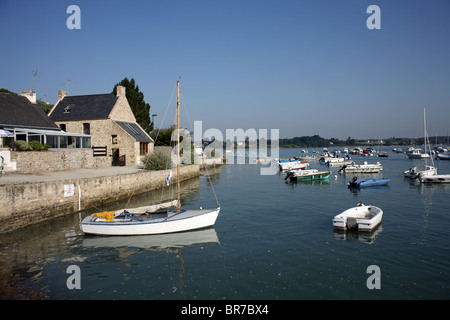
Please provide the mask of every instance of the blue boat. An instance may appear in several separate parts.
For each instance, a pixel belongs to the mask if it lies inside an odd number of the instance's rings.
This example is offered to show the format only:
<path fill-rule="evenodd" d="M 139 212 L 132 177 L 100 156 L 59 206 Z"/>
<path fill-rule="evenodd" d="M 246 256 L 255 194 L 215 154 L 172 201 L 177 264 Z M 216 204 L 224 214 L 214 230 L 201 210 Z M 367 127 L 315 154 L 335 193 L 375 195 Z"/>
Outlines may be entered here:
<path fill-rule="evenodd" d="M 354 177 L 353 180 L 348 183 L 348 187 L 353 188 L 367 187 L 371 187 L 387 185 L 390 181 L 390 179 L 386 178 L 373 178 L 359 179 L 356 177 Z"/>

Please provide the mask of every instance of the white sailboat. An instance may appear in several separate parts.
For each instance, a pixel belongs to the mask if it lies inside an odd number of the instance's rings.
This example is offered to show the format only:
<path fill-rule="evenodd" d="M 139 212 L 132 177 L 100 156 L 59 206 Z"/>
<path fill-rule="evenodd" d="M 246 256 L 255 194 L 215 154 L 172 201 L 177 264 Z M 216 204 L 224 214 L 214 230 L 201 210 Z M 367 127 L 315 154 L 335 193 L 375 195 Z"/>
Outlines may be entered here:
<path fill-rule="evenodd" d="M 180 232 L 205 228 L 213 226 L 216 221 L 221 207 L 210 209 L 203 209 L 191 210 L 180 208 L 180 174 L 179 145 L 180 141 L 179 130 L 180 125 L 179 120 L 179 81 L 177 81 L 177 129 L 178 134 L 177 141 L 177 200 L 167 204 L 171 206 L 175 204 L 175 208 L 165 211 L 157 211 L 159 206 L 151 206 L 107 212 L 98 213 L 85 217 L 81 222 L 81 228 L 83 232 L 87 234 L 106 235 L 141 235 L 162 234 Z"/>
<path fill-rule="evenodd" d="M 434 165 L 433 158 L 431 157 L 432 165 L 428 165 L 426 161 L 424 165 L 422 165 L 413 167 L 405 171 L 404 172 L 404 177 L 407 178 L 413 178 L 411 179 L 420 178 L 426 176 L 437 175 L 437 170 Z M 408 157 L 414 159 L 420 159 L 424 158 L 427 162 L 427 158 L 431 156 L 427 152 L 426 153 L 427 142 L 429 146 L 428 135 L 426 129 L 426 118 L 425 107 L 424 110 L 424 134 L 425 152 L 422 152 L 422 150 L 416 152 L 415 156 L 418 158 L 411 157 L 414 153 L 416 149 L 412 150 L 412 152 L 408 154 Z M 430 152 L 431 154 L 431 147 Z"/>

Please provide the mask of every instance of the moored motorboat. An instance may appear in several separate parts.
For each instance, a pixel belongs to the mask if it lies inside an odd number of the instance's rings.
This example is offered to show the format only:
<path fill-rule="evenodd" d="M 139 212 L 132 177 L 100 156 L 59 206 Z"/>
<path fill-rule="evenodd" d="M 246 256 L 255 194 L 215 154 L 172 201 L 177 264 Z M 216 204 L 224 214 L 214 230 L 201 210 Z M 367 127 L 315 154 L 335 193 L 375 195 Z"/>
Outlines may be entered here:
<path fill-rule="evenodd" d="M 413 167 L 405 171 L 404 172 L 404 177 L 413 179 L 421 177 L 435 175 L 437 174 L 437 168 L 431 165 L 422 165 L 424 166 L 419 166 Z"/>
<path fill-rule="evenodd" d="M 328 161 L 327 164 L 330 167 L 338 167 L 344 165 L 350 164 L 354 161 L 350 159 L 340 158 L 335 158 L 335 160 L 333 161 Z M 345 160 L 340 160 L 343 159 Z"/>
<path fill-rule="evenodd" d="M 383 166 L 378 162 L 375 164 L 368 164 L 366 161 L 362 164 L 357 164 L 353 162 L 349 165 L 343 165 L 338 171 L 338 172 L 347 173 L 378 173 L 383 170 Z"/>
<path fill-rule="evenodd" d="M 331 171 L 320 171 L 316 169 L 308 169 L 304 170 L 297 170 L 287 171 L 285 179 L 289 179 L 291 181 L 308 181 L 319 180 L 328 179 L 331 173 Z"/>
<path fill-rule="evenodd" d="M 430 155 L 422 150 L 423 149 L 418 148 L 414 148 L 408 152 L 407 153 L 408 157 L 411 159 L 422 159 L 429 158 L 430 156 Z"/>
<path fill-rule="evenodd" d="M 371 178 L 359 179 L 355 176 L 352 180 L 348 182 L 348 187 L 352 188 L 369 187 L 383 186 L 388 184 L 391 180 L 387 178 Z"/>
<path fill-rule="evenodd" d="M 363 232 L 369 232 L 376 228 L 381 222 L 383 214 L 383 211 L 378 207 L 371 205 L 364 205 L 361 203 L 356 206 L 357 207 L 350 208 L 337 215 L 333 219 L 333 228 L 337 230 L 345 230 L 356 229 Z"/>
<path fill-rule="evenodd" d="M 348 164 L 352 163 L 353 160 L 349 159 L 351 158 L 341 157 L 333 157 L 324 156 L 323 158 L 322 156 L 319 160 L 322 165 L 335 166 L 340 166 L 344 164 Z"/>
<path fill-rule="evenodd" d="M 420 181 L 423 183 L 450 183 L 450 174 L 435 174 L 437 175 L 432 175 L 424 176 L 420 177 Z"/>
<path fill-rule="evenodd" d="M 437 155 L 436 153 L 436 158 L 440 160 L 450 160 L 450 154 L 446 154 L 438 153 Z"/>
<path fill-rule="evenodd" d="M 294 159 L 296 160 L 280 161 L 279 162 L 279 167 L 281 170 L 298 169 L 304 169 L 308 167 L 309 166 L 308 161 L 302 161 L 298 159 Z"/>

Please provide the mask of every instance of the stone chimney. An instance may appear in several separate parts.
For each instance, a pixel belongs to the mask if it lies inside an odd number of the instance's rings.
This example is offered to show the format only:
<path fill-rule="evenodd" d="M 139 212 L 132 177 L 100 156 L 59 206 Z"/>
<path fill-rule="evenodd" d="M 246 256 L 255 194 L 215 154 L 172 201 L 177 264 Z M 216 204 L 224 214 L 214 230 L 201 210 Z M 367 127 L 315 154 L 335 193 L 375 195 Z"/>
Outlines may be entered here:
<path fill-rule="evenodd" d="M 122 86 L 119 86 L 119 84 L 116 88 L 116 96 L 118 97 L 123 96 L 124 98 L 126 93 L 125 90 L 126 88 Z"/>
<path fill-rule="evenodd" d="M 29 99 L 31 103 L 36 104 L 36 92 L 32 91 L 31 89 L 27 90 L 23 90 L 20 95 L 25 97 Z"/>
<path fill-rule="evenodd" d="M 59 92 L 58 90 L 58 100 L 60 100 L 64 98 L 66 95 L 67 97 L 67 92 L 65 91 L 60 90 Z"/>

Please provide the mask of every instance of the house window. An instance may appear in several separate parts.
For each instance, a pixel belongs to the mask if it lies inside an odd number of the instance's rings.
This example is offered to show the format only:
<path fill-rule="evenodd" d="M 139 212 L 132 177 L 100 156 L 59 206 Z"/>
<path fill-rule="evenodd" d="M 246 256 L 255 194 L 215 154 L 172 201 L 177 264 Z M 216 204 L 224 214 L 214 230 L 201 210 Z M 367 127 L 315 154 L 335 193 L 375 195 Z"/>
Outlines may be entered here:
<path fill-rule="evenodd" d="M 89 135 L 90 133 L 90 123 L 83 123 L 83 134 L 85 134 Z"/>
<path fill-rule="evenodd" d="M 60 128 L 62 131 L 66 131 L 66 124 L 60 124 Z"/>
<path fill-rule="evenodd" d="M 117 144 L 118 142 L 117 135 L 112 135 L 112 144 Z"/>

